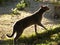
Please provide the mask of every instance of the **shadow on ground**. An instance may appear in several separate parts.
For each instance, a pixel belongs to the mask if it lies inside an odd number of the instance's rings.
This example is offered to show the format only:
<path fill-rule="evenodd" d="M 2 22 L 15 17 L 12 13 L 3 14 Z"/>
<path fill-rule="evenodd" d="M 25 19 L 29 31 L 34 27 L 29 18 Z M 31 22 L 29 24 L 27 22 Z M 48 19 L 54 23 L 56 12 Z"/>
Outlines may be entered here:
<path fill-rule="evenodd" d="M 42 33 L 40 33 L 37 35 L 32 35 L 32 36 L 28 38 L 26 37 L 20 38 L 17 42 L 18 45 L 35 45 L 40 44 L 40 45 L 44 44 L 48 45 L 52 45 L 52 42 L 55 42 L 59 44 L 57 45 L 59 45 L 60 41 L 60 32 L 59 34 L 60 30 L 60 27 L 58 27 L 52 30 L 49 30 Z M 3 45 L 13 45 L 13 40 L 7 40 L 3 41 L 5 40 L 0 40 L 0 44 Z M 56 36 L 54 39 L 50 38 L 52 37 L 50 36 L 54 34 L 58 34 L 58 35 L 57 39 Z M 54 44 L 55 44 L 56 43 L 54 43 Z"/>
<path fill-rule="evenodd" d="M 3 5 L 0 5 L 0 15 L 6 14 L 10 14 L 12 12 L 12 8 L 13 10 L 19 2 L 19 0 L 18 1 L 16 0 L 17 1 L 7 2 Z"/>

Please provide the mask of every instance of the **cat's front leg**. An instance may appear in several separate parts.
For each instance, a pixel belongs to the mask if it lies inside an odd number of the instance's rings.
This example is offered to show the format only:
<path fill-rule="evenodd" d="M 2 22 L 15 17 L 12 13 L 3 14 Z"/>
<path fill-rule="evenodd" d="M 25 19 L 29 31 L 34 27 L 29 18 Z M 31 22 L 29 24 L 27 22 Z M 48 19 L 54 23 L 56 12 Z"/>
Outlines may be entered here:
<path fill-rule="evenodd" d="M 34 27 L 35 27 L 35 31 L 36 35 L 38 34 L 37 31 L 37 24 L 35 24 Z"/>
<path fill-rule="evenodd" d="M 40 23 L 37 24 L 42 27 L 46 30 L 48 29 L 44 27 L 46 26 L 44 26 Z"/>

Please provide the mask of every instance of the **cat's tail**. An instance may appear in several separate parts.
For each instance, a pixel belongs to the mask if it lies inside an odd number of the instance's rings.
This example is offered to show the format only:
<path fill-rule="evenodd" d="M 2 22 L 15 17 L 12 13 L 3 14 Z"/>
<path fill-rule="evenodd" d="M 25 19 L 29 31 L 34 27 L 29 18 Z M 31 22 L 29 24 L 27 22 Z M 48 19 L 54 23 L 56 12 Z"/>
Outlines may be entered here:
<path fill-rule="evenodd" d="M 15 33 L 15 32 L 14 30 L 11 36 L 9 36 L 7 33 L 7 37 L 13 37 L 13 36 Z"/>

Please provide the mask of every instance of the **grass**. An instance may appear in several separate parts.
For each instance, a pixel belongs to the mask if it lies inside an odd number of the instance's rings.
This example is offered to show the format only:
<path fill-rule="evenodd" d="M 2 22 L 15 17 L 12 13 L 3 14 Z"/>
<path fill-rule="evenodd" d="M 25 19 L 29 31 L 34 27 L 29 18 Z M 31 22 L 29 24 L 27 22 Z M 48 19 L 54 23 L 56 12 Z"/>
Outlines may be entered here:
<path fill-rule="evenodd" d="M 58 45 L 60 42 L 60 32 L 59 34 L 60 30 L 60 27 L 56 27 L 56 28 L 48 30 L 49 31 L 45 31 L 42 33 L 37 34 L 39 35 L 32 35 L 29 37 L 20 37 L 18 41 L 17 40 L 17 45 L 26 45 L 24 44 L 29 45 L 56 45 L 54 44 Z M 3 41 L 5 40 L 0 40 L 0 44 L 3 45 L 13 45 L 13 40 L 11 39 L 7 40 Z"/>

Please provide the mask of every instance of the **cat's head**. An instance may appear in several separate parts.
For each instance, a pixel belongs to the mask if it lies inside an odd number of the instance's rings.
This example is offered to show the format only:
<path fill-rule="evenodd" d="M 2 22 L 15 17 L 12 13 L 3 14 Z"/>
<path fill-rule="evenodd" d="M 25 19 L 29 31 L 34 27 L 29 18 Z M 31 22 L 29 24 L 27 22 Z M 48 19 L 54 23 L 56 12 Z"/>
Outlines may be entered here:
<path fill-rule="evenodd" d="M 45 10 L 43 11 L 49 10 L 48 6 L 41 6 L 41 9 Z"/>

